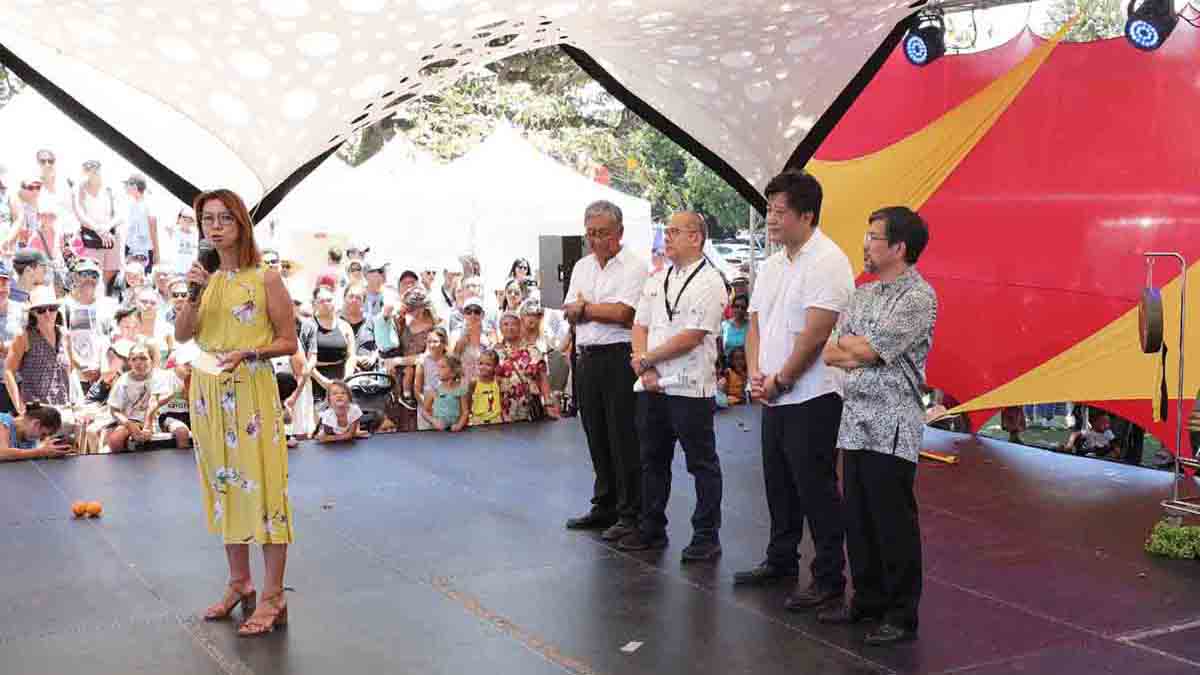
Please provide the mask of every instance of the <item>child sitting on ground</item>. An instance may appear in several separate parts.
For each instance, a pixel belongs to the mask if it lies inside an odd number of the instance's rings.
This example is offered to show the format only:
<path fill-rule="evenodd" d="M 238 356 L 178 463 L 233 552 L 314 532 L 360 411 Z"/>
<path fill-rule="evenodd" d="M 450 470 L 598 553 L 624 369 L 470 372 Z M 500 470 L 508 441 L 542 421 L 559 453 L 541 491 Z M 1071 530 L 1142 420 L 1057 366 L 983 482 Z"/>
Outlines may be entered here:
<path fill-rule="evenodd" d="M 471 403 L 467 385 L 463 380 L 463 368 L 461 360 L 452 354 L 446 354 L 439 364 L 439 382 L 435 396 L 429 397 L 421 408 L 420 413 L 433 428 L 440 431 L 450 430 L 455 432 L 462 431 L 466 426 Z"/>
<path fill-rule="evenodd" d="M 343 380 L 331 381 L 327 388 L 327 406 L 320 416 L 318 424 L 318 431 L 315 438 L 318 442 L 325 443 L 344 442 L 369 437 L 369 433 L 359 427 L 363 412 L 355 402 L 350 388 Z"/>
<path fill-rule="evenodd" d="M 157 348 L 145 339 L 138 339 L 130 349 L 128 358 L 129 370 L 118 378 L 114 384 L 108 400 L 109 411 L 114 421 L 105 437 L 105 443 L 111 452 L 120 452 L 133 449 L 151 440 L 153 436 L 153 422 L 159 410 L 174 394 L 174 374 L 154 367 L 158 357 Z M 169 420 L 167 430 L 175 436 L 178 445 L 182 436 L 185 444 L 190 434 L 177 420 Z"/>
<path fill-rule="evenodd" d="M 1115 442 L 1115 436 L 1110 427 L 1110 420 L 1107 414 L 1099 413 L 1091 421 L 1091 428 L 1083 431 L 1072 432 L 1065 443 L 1058 447 L 1059 451 L 1082 455 L 1105 457 L 1119 450 L 1119 446 Z"/>
<path fill-rule="evenodd" d="M 420 407 L 424 409 L 429 401 L 436 398 L 440 380 L 439 374 L 441 361 L 445 357 L 448 344 L 448 335 L 445 329 L 441 327 L 437 327 L 430 332 L 427 338 L 425 354 L 421 356 L 416 368 L 415 381 L 415 390 L 417 394 Z M 428 430 L 433 428 L 424 416 L 418 416 L 418 430 Z"/>
<path fill-rule="evenodd" d="M 471 384 L 471 392 L 470 396 L 471 406 L 469 421 L 470 426 L 497 424 L 502 423 L 502 403 L 500 383 L 496 378 L 496 371 L 499 365 L 499 358 L 497 353 L 490 349 L 486 349 L 480 353 L 478 361 L 478 379 Z"/>

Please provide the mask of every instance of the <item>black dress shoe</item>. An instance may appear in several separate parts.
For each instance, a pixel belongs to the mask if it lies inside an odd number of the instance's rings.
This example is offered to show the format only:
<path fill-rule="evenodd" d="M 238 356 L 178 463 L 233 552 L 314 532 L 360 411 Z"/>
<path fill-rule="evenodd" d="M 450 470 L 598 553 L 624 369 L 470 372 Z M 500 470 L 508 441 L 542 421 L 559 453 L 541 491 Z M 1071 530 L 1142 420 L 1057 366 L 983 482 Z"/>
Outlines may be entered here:
<path fill-rule="evenodd" d="M 711 560 L 717 557 L 722 551 L 720 543 L 718 541 L 710 539 L 694 539 L 688 546 L 684 548 L 681 554 L 681 558 L 682 562 L 695 562 Z"/>
<path fill-rule="evenodd" d="M 608 541 L 618 541 L 638 531 L 638 526 L 634 523 L 626 521 L 620 521 L 605 530 L 601 535 L 601 539 Z"/>
<path fill-rule="evenodd" d="M 784 568 L 778 567 L 768 562 L 765 562 L 754 568 L 738 572 L 733 575 L 733 585 L 748 585 L 757 586 L 768 585 L 790 579 L 795 579 L 798 575 L 798 568 Z"/>
<path fill-rule="evenodd" d="M 801 611 L 823 606 L 835 600 L 842 600 L 844 596 L 844 589 L 831 589 L 822 587 L 814 582 L 805 589 L 794 591 L 786 600 L 784 605 L 787 610 L 794 611 Z"/>
<path fill-rule="evenodd" d="M 901 627 L 894 624 L 885 622 L 865 635 L 864 640 L 867 645 L 883 646 L 912 641 L 917 638 L 917 634 L 916 630 L 912 630 Z"/>
<path fill-rule="evenodd" d="M 826 624 L 845 625 L 872 622 L 880 620 L 880 615 L 875 613 L 870 613 L 855 609 L 845 605 L 818 612 L 817 617 L 818 622 Z"/>
<path fill-rule="evenodd" d="M 616 523 L 618 519 L 615 515 L 597 511 L 592 511 L 582 516 L 566 520 L 566 528 L 572 530 L 590 530 L 605 529 L 610 527 Z"/>
<path fill-rule="evenodd" d="M 624 551 L 637 551 L 658 550 L 665 549 L 668 544 L 668 540 L 666 536 L 662 535 L 655 537 L 648 537 L 644 535 L 639 531 L 636 531 L 617 542 L 617 549 Z"/>

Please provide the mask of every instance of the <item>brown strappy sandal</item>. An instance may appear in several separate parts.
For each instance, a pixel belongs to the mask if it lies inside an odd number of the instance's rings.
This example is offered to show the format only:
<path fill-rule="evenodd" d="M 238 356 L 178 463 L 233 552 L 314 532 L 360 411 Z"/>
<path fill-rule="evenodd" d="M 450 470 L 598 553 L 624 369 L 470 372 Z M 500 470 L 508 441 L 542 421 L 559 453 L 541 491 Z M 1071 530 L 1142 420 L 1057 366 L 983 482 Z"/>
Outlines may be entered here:
<path fill-rule="evenodd" d="M 286 626 L 288 622 L 288 609 L 287 604 L 283 602 L 284 590 L 282 589 L 274 593 L 266 594 L 262 598 L 263 605 L 259 607 L 263 612 L 256 612 L 239 627 L 238 633 L 239 637 L 256 637 L 273 632 L 276 627 Z"/>
<path fill-rule="evenodd" d="M 227 587 L 224 595 L 221 601 L 211 606 L 206 610 L 203 618 L 207 621 L 217 621 L 229 618 L 235 608 L 241 605 L 244 616 L 249 616 L 253 614 L 256 608 L 257 593 L 252 587 L 246 593 L 236 589 L 235 584 L 231 582 Z"/>

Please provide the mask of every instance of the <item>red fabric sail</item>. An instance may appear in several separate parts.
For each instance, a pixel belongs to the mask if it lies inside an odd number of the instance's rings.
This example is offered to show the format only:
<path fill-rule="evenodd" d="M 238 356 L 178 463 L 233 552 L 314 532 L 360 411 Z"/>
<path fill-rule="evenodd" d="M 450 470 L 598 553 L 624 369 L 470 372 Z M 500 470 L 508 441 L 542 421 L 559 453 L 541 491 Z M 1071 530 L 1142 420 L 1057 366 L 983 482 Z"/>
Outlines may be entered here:
<path fill-rule="evenodd" d="M 928 375 L 931 384 L 966 402 L 1040 365 L 1133 308 L 1145 278 L 1141 251 L 1179 251 L 1191 262 L 1200 257 L 1200 238 L 1192 234 L 1200 220 L 1200 120 L 1199 32 L 1182 22 L 1161 50 L 1141 53 L 1121 39 L 1059 46 L 999 120 L 920 211 L 930 224 L 931 242 L 918 266 L 938 291 L 940 310 Z M 839 160 L 867 155 L 908 136 L 956 106 L 1017 63 L 1043 40 L 1027 31 L 999 48 L 976 54 L 946 57 L 922 69 L 909 65 L 899 48 L 818 151 L 816 159 Z M 1149 401 L 1093 402 L 1138 422 L 1168 444 L 1174 446 L 1174 403 L 1168 424 L 1152 423 Z M 1161 285 L 1178 274 L 1176 265 L 1159 262 L 1155 282 Z"/>

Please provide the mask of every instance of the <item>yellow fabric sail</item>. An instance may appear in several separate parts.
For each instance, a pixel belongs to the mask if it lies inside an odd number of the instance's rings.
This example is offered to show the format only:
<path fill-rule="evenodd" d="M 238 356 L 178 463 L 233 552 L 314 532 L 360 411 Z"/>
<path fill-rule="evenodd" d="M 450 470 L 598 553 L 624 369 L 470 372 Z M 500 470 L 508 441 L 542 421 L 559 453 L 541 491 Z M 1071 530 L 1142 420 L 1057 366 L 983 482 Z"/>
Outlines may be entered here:
<path fill-rule="evenodd" d="M 1135 306 L 1117 319 L 1055 357 L 1007 383 L 953 409 L 951 413 L 1000 408 L 1013 405 L 1078 400 L 1079 392 L 1088 392 L 1088 400 L 1145 400 L 1158 383 L 1160 354 L 1143 354 L 1138 343 L 1138 314 Z M 1165 370 L 1171 399 L 1177 396 L 1179 322 L 1181 277 L 1177 276 L 1162 289 L 1164 329 L 1163 338 L 1169 349 Z M 1196 368 L 1185 371 L 1184 393 L 1194 392 L 1200 384 Z M 1194 319 L 1186 325 L 1185 344 L 1196 344 L 1200 337 L 1200 327 Z M 1194 309 L 1200 299 L 1194 283 L 1188 287 L 1187 304 Z M 1195 276 L 1198 264 L 1189 267 L 1189 276 Z"/>
<path fill-rule="evenodd" d="M 936 192 L 1015 99 L 1066 34 L 1073 22 L 1069 21 L 1051 39 L 1033 51 L 1012 69 L 964 102 L 913 134 L 877 152 L 850 160 L 832 161 L 812 160 L 805 168 L 820 180 L 825 197 L 822 207 L 822 228 L 850 257 L 856 275 L 862 272 L 861 246 L 870 213 L 883 206 L 904 205 L 916 211 Z"/>

